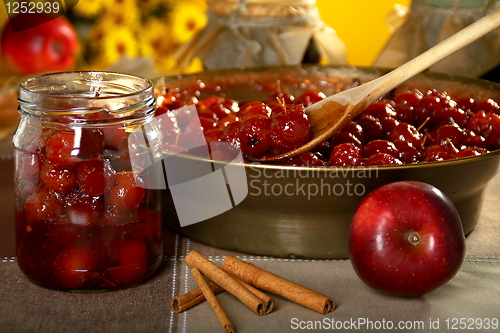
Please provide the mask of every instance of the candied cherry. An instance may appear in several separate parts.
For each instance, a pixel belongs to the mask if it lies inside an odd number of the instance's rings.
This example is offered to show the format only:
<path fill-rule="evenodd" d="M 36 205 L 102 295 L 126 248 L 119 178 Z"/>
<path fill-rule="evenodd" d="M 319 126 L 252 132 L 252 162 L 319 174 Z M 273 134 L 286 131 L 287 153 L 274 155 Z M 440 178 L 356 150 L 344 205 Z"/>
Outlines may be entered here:
<path fill-rule="evenodd" d="M 439 145 L 446 145 L 449 141 L 456 147 L 460 147 L 463 143 L 466 138 L 466 134 L 463 129 L 455 125 L 441 125 L 437 130 L 435 134 L 434 133 L 433 143 Z"/>
<path fill-rule="evenodd" d="M 307 167 L 319 167 L 326 166 L 326 162 L 319 153 L 315 152 L 305 152 L 298 156 L 291 159 L 288 164 L 284 162 L 284 165 L 302 166 Z"/>
<path fill-rule="evenodd" d="M 362 128 L 365 135 L 365 141 L 368 142 L 379 139 L 381 138 L 383 133 L 383 129 L 381 124 L 379 120 L 371 115 L 361 114 L 356 121 Z"/>
<path fill-rule="evenodd" d="M 489 149 L 494 150 L 500 149 L 500 132 L 498 131 L 492 131 L 494 132 L 490 133 L 487 140 L 488 146 Z"/>
<path fill-rule="evenodd" d="M 476 135 L 473 131 L 468 131 L 466 137 L 463 144 L 469 147 L 486 148 L 488 147 L 488 142 L 484 137 L 480 135 Z"/>
<path fill-rule="evenodd" d="M 367 159 L 364 163 L 365 166 L 382 166 L 399 165 L 404 164 L 399 159 L 391 155 L 384 153 L 379 153 L 374 155 L 373 155 Z"/>
<path fill-rule="evenodd" d="M 218 116 L 212 111 L 208 109 L 198 107 L 198 104 L 197 106 L 197 112 L 199 117 L 202 118 L 206 118 L 216 122 L 219 120 Z"/>
<path fill-rule="evenodd" d="M 239 120 L 239 119 L 236 114 L 232 113 L 220 119 L 217 124 L 217 127 L 222 128 L 222 129 L 225 128 L 232 123 L 233 123 Z"/>
<path fill-rule="evenodd" d="M 237 102 L 231 99 L 225 99 L 223 98 L 221 102 L 213 104 L 210 107 L 210 111 L 211 111 L 216 115 L 218 119 L 220 119 L 228 115 L 239 111 L 239 108 Z"/>
<path fill-rule="evenodd" d="M 244 154 L 251 155 L 258 155 L 263 154 L 271 149 L 271 135 L 270 137 L 271 120 L 267 116 L 256 114 L 246 119 L 241 126 L 239 133 L 239 139 L 241 150 Z"/>
<path fill-rule="evenodd" d="M 59 197 L 54 193 L 49 191 L 43 187 L 39 187 L 37 191 L 30 195 L 26 200 L 24 204 L 24 211 L 27 222 L 32 223 L 38 223 L 44 221 L 55 221 L 60 215 L 63 210 L 63 205 Z"/>
<path fill-rule="evenodd" d="M 333 166 L 344 167 L 354 166 L 358 166 L 362 164 L 362 158 L 358 147 L 352 143 L 343 143 L 334 147 L 329 159 L 329 164 Z"/>
<path fill-rule="evenodd" d="M 47 162 L 42 165 L 41 172 L 41 179 L 44 185 L 49 189 L 54 191 L 58 193 L 65 193 L 73 189 L 77 184 L 77 180 L 76 173 L 72 170 L 64 169 L 54 166 Z"/>
<path fill-rule="evenodd" d="M 273 117 L 271 121 L 270 134 L 272 147 L 277 150 L 283 152 L 289 151 L 303 145 L 309 141 L 312 133 L 310 123 L 304 111 L 304 107 L 301 105 L 291 106 L 293 105 L 286 105 L 286 110 Z"/>
<path fill-rule="evenodd" d="M 115 277 L 117 285 L 133 285 L 139 283 L 145 276 L 148 265 L 148 260 L 146 247 L 142 242 L 136 241 L 130 241 L 128 242 L 124 242 L 120 244 L 114 244 L 113 248 L 116 248 L 116 252 L 114 255 L 114 260 L 117 264 L 117 266 L 110 269 L 110 273 Z"/>
<path fill-rule="evenodd" d="M 240 121 L 235 121 L 235 122 L 228 124 L 224 129 L 221 139 L 224 142 L 230 142 L 236 145 L 240 145 L 240 131 L 242 124 Z"/>
<path fill-rule="evenodd" d="M 447 145 L 432 145 L 424 148 L 422 152 L 422 160 L 426 162 L 440 161 L 452 159 L 458 152 L 458 149 L 449 142 Z"/>
<path fill-rule="evenodd" d="M 459 108 L 465 111 L 472 111 L 472 113 L 475 109 L 476 102 L 474 98 L 462 98 L 456 100 L 457 104 L 457 108 Z"/>
<path fill-rule="evenodd" d="M 473 147 L 468 147 L 461 150 L 452 157 L 456 159 L 465 157 L 478 156 L 484 154 L 489 153 L 489 150 L 483 148 Z"/>
<path fill-rule="evenodd" d="M 394 101 L 393 101 L 386 99 L 382 99 L 380 100 L 375 102 L 368 106 L 363 112 L 363 114 L 370 115 L 376 118 L 380 119 L 390 117 L 395 117 L 397 114 L 394 105 L 395 105 Z"/>
<path fill-rule="evenodd" d="M 409 164 L 413 163 L 417 163 L 420 157 L 420 153 L 419 150 L 410 143 L 406 141 L 396 141 L 392 143 L 395 145 L 395 146 L 398 152 L 397 158 L 404 163 Z"/>
<path fill-rule="evenodd" d="M 132 172 L 128 171 L 117 172 L 115 177 L 116 183 L 109 191 L 105 193 L 105 200 L 108 205 L 121 211 L 125 211 L 132 210 L 138 207 L 142 201 L 145 195 L 144 182 Z"/>
<path fill-rule="evenodd" d="M 453 125 L 455 124 L 460 127 L 464 127 L 466 126 L 469 119 L 468 115 L 463 109 L 459 108 L 447 108 L 443 111 L 443 115 L 441 118 L 439 122 L 440 125 Z"/>
<path fill-rule="evenodd" d="M 417 106 L 424 95 L 420 90 L 416 89 L 407 89 L 409 90 L 404 90 L 396 93 L 393 98 L 394 101 L 396 105 L 398 105 Z"/>
<path fill-rule="evenodd" d="M 211 107 L 215 105 L 219 105 L 223 103 L 225 99 L 221 96 L 218 96 L 214 95 L 198 101 L 197 105 L 199 109 L 207 110 L 211 108 Z"/>
<path fill-rule="evenodd" d="M 357 123 L 353 121 L 350 121 L 349 123 L 344 126 L 344 128 L 342 128 L 341 132 L 346 132 L 350 133 L 359 140 L 361 144 L 364 144 L 366 140 L 365 139 L 365 135 L 363 131 L 363 128 Z"/>
<path fill-rule="evenodd" d="M 475 110 L 476 112 L 481 111 L 489 112 L 497 114 L 500 114 L 500 107 L 496 101 L 492 99 L 485 99 L 475 105 Z"/>
<path fill-rule="evenodd" d="M 107 161 L 99 160 L 87 160 L 80 162 L 76 169 L 76 176 L 81 190 L 91 196 L 99 196 L 103 194 L 106 189 L 114 184 L 115 171 L 114 170 Z"/>
<path fill-rule="evenodd" d="M 243 105 L 238 113 L 238 118 L 239 118 L 241 122 L 243 122 L 250 117 L 254 115 L 259 115 L 267 117 L 270 117 L 271 113 L 271 109 L 264 102 L 258 101 L 253 101 L 255 102 L 250 102 Z"/>
<path fill-rule="evenodd" d="M 383 118 L 379 119 L 380 122 L 382 126 L 383 131 L 382 136 L 382 138 L 387 138 L 389 135 L 395 128 L 400 122 L 395 118 L 389 117 L 385 117 L 387 118 Z"/>
<path fill-rule="evenodd" d="M 363 149 L 363 145 L 360 140 L 351 133 L 349 132 L 340 132 L 332 137 L 329 141 L 331 147 L 334 147 L 343 143 L 351 143 L 358 147 L 358 149 L 362 150 Z"/>
<path fill-rule="evenodd" d="M 487 138 L 488 136 L 494 129 L 495 124 L 500 123 L 500 116 L 494 113 L 488 112 L 481 110 L 474 115 L 469 121 L 467 125 L 467 129 L 474 132 L 476 134 L 481 135 Z"/>
<path fill-rule="evenodd" d="M 295 100 L 295 98 L 292 94 L 285 92 L 276 92 L 269 94 L 267 99 L 267 103 L 273 103 L 277 102 L 283 104 L 293 104 Z"/>
<path fill-rule="evenodd" d="M 204 133 L 205 137 L 205 140 L 208 142 L 218 142 L 222 141 L 223 133 L 224 135 L 224 130 L 220 128 L 216 128 L 208 130 Z"/>
<path fill-rule="evenodd" d="M 397 115 L 396 119 L 401 122 L 406 123 L 412 124 L 414 121 L 414 111 L 415 107 L 407 104 L 396 104 L 395 108 L 396 108 Z"/>
<path fill-rule="evenodd" d="M 442 97 L 437 95 L 433 93 L 429 93 L 422 97 L 418 105 L 414 109 L 414 119 L 413 124 L 417 126 L 422 126 L 423 123 L 431 124 L 435 122 L 437 118 L 441 117 L 444 109 Z"/>
<path fill-rule="evenodd" d="M 217 122 L 213 119 L 205 117 L 200 117 L 199 120 L 204 132 L 216 128 L 217 124 Z"/>
<path fill-rule="evenodd" d="M 64 288 L 73 289 L 79 289 L 83 287 L 86 282 L 90 279 L 92 270 L 96 268 L 97 264 L 97 260 L 90 252 L 88 248 L 75 246 L 73 247 L 68 247 L 60 251 L 55 261 L 54 266 L 56 276 L 59 280 Z"/>
<path fill-rule="evenodd" d="M 381 139 L 377 140 L 374 140 L 366 144 L 363 150 L 363 154 L 361 155 L 365 158 L 368 158 L 376 154 L 381 153 L 385 153 L 397 158 L 398 156 L 398 151 L 396 147 L 392 142 L 386 140 L 382 140 Z"/>
<path fill-rule="evenodd" d="M 78 155 L 79 151 L 79 142 L 76 142 L 76 133 L 73 131 L 60 131 L 48 137 L 45 147 L 45 155 L 47 159 L 52 165 L 67 169 L 71 169 L 77 166 L 81 159 Z"/>
<path fill-rule="evenodd" d="M 329 156 L 331 152 L 333 146 L 331 146 L 330 141 L 331 140 L 327 140 L 320 143 L 320 144 L 315 147 L 314 147 L 312 151 L 315 153 L 317 153 L 322 156 Z"/>
<path fill-rule="evenodd" d="M 301 94 L 297 99 L 297 103 L 299 103 L 305 106 L 308 106 L 318 102 L 326 98 L 326 94 L 321 91 L 317 89 L 309 89 Z"/>
<path fill-rule="evenodd" d="M 398 141 L 406 141 L 410 143 L 419 150 L 423 147 L 422 136 L 414 126 L 410 124 L 402 122 L 403 123 L 399 123 L 387 137 L 388 140 L 393 142 Z"/>

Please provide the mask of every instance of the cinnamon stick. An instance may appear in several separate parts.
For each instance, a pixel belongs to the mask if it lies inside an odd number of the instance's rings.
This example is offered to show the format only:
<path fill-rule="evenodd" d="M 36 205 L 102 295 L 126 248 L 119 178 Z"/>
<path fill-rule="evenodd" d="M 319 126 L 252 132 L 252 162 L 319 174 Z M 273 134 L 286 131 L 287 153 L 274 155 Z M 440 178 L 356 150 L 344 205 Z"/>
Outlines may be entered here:
<path fill-rule="evenodd" d="M 207 277 L 215 283 L 236 297 L 257 314 L 262 315 L 266 314 L 266 308 L 264 302 L 246 288 L 226 272 L 200 254 L 200 253 L 192 249 L 186 256 L 184 260 L 187 266 L 193 268 L 197 268 Z"/>
<path fill-rule="evenodd" d="M 171 309 L 176 313 L 180 313 L 187 310 L 192 307 L 204 301 L 205 299 L 204 295 L 199 287 L 198 287 L 191 290 L 185 294 L 176 296 L 171 300 L 170 305 Z M 245 282 L 239 279 L 235 278 L 237 281 L 254 294 L 264 302 L 265 306 L 265 314 L 269 314 L 273 310 L 274 306 L 274 299 L 261 291 L 257 289 Z M 219 286 L 211 281 L 209 281 L 208 284 L 212 291 L 215 295 L 225 290 Z"/>
<path fill-rule="evenodd" d="M 233 333 L 235 332 L 232 324 L 228 317 L 209 286 L 205 279 L 202 275 L 198 268 L 192 268 L 191 273 L 206 299 L 211 306 L 216 315 L 217 318 L 227 333 Z"/>
<path fill-rule="evenodd" d="M 185 294 L 176 296 L 171 300 L 170 305 L 171 309 L 176 313 L 180 313 L 202 302 L 206 299 L 202 292 L 200 286 L 191 290 Z M 219 286 L 211 281 L 207 284 L 215 295 L 220 293 L 225 290 Z"/>
<path fill-rule="evenodd" d="M 329 297 L 290 281 L 257 267 L 252 264 L 229 255 L 223 260 L 222 268 L 227 272 L 257 288 L 276 294 L 318 312 L 325 314 L 334 310 L 335 306 L 333 299 Z"/>
<path fill-rule="evenodd" d="M 265 307 L 264 314 L 268 314 L 271 313 L 274 307 L 274 299 L 261 291 L 240 279 L 237 278 L 233 276 L 236 280 L 251 292 L 264 302 Z"/>

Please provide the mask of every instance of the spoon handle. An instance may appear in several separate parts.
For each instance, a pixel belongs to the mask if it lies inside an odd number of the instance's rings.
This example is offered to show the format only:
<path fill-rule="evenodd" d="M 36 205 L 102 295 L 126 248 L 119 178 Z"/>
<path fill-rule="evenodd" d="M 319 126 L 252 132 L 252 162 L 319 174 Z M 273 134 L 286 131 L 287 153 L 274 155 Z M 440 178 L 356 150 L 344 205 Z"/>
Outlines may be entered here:
<path fill-rule="evenodd" d="M 498 9 L 478 20 L 411 60 L 387 74 L 368 83 L 373 87 L 379 86 L 368 93 L 370 95 L 363 97 L 368 100 L 373 99 L 373 101 L 391 90 L 408 79 L 418 74 L 457 51 L 461 49 L 500 26 L 500 9 Z"/>

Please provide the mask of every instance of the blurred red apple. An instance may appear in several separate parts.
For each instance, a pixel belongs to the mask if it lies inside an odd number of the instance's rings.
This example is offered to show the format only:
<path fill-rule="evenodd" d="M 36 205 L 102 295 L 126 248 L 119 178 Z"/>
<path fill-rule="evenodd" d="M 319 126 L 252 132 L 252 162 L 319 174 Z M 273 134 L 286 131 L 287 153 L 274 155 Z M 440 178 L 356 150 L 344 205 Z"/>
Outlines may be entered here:
<path fill-rule="evenodd" d="M 353 268 L 362 281 L 375 290 L 389 295 L 411 297 L 423 295 L 439 287 L 456 275 L 463 261 L 465 252 L 465 239 L 460 218 L 453 204 L 439 189 L 426 183 L 411 181 L 401 181 L 384 185 L 369 193 L 360 203 L 353 217 L 349 232 L 349 254 Z"/>
<path fill-rule="evenodd" d="M 2 54 L 5 60 L 14 70 L 20 74 L 34 74 L 38 73 L 71 70 L 75 63 L 79 46 L 79 40 L 76 31 L 68 19 L 62 16 L 52 19 L 48 18 L 47 14 L 29 13 L 19 14 L 11 18 L 4 27 L 1 37 L 1 42 Z M 29 22 L 30 28 L 13 31 L 12 26 L 18 27 L 22 26 L 23 22 Z"/>

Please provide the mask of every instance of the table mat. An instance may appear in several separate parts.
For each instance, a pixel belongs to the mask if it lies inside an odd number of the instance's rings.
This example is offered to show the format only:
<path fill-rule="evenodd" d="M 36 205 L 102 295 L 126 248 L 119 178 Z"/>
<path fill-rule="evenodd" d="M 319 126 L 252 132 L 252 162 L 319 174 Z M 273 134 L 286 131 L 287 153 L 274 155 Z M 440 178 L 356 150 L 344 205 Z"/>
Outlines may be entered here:
<path fill-rule="evenodd" d="M 304 261 L 284 259 L 249 257 L 244 256 L 240 259 L 249 261 L 262 268 L 324 294 L 333 298 L 337 306 L 333 312 L 323 315 L 279 297 L 275 297 L 276 307 L 270 315 L 259 316 L 250 310 L 232 295 L 225 293 L 219 295 L 218 299 L 234 326 L 237 332 L 293 332 L 310 330 L 315 331 L 332 330 L 364 332 L 389 331 L 403 325 L 404 331 L 419 332 L 427 332 L 438 327 L 440 332 L 453 331 L 451 321 L 448 330 L 446 319 L 463 318 L 472 319 L 481 318 L 500 319 L 500 285 L 497 280 L 500 275 L 500 264 L 492 260 L 479 262 L 466 260 L 458 274 L 449 283 L 422 297 L 408 299 L 383 295 L 368 288 L 355 274 L 349 261 Z M 205 302 L 179 315 L 176 332 L 223 332 L 209 304 Z M 180 292 L 184 292 L 197 286 L 185 267 L 182 263 Z M 223 257 L 209 257 L 214 263 L 221 265 Z"/>

